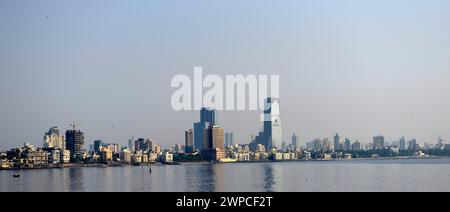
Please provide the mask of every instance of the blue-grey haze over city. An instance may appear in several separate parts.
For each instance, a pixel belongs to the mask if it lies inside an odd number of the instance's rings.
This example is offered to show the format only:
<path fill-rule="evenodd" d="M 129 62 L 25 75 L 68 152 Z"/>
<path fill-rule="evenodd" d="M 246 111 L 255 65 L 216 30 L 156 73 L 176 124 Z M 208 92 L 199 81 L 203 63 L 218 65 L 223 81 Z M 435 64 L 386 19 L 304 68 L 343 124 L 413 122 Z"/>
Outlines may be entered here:
<path fill-rule="evenodd" d="M 374 135 L 384 135 L 387 141 L 398 140 L 402 135 L 409 139 L 416 138 L 419 143 L 436 143 L 438 135 L 450 139 L 450 0 L 260 0 L 238 1 L 177 0 L 159 1 L 80 0 L 74 1 L 40 0 L 0 0 L 0 150 L 16 147 L 27 141 L 41 146 L 44 133 L 53 126 L 68 130 L 72 121 L 79 123 L 86 136 L 86 146 L 96 138 L 125 145 L 131 136 L 153 138 L 164 146 L 184 143 L 184 130 L 190 128 L 198 119 L 198 111 L 175 112 L 170 105 L 170 99 L 175 89 L 170 87 L 171 78 L 179 73 L 192 76 L 194 66 L 202 66 L 205 74 L 279 74 L 281 113 L 285 141 L 290 142 L 291 133 L 298 133 L 302 144 L 315 138 L 332 137 L 335 133 L 368 144 Z M 219 111 L 219 123 L 225 130 L 235 132 L 235 143 L 249 143 L 262 126 L 259 117 L 261 111 Z"/>

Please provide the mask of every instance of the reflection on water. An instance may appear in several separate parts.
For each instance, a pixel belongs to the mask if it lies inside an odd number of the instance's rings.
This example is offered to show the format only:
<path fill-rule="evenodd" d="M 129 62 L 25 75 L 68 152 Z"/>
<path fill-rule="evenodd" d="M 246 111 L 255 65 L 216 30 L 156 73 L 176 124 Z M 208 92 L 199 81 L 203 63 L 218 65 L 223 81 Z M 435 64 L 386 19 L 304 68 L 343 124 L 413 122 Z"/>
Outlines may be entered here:
<path fill-rule="evenodd" d="M 215 185 L 216 183 L 215 175 L 216 176 L 215 170 L 213 165 L 209 164 L 203 166 L 202 172 L 197 172 L 202 176 L 199 178 L 203 179 L 201 183 L 199 183 L 199 191 L 208 192 L 214 192 L 216 189 Z"/>
<path fill-rule="evenodd" d="M 83 173 L 84 169 L 82 168 L 72 168 L 70 169 L 69 170 L 69 177 L 68 181 L 69 185 L 69 190 L 74 192 L 83 191 L 84 189 L 84 184 Z"/>
<path fill-rule="evenodd" d="M 226 190 L 226 184 L 225 186 L 226 179 L 225 168 L 225 164 L 218 164 L 214 165 L 210 164 L 213 168 L 215 175 L 214 179 L 216 180 L 215 186 L 215 190 L 214 191 L 218 192 Z"/>
<path fill-rule="evenodd" d="M 185 191 L 215 192 L 223 191 L 225 189 L 224 180 L 225 179 L 224 164 L 203 164 L 201 165 L 195 164 L 184 165 L 185 175 L 185 180 L 184 178 L 185 186 Z"/>
<path fill-rule="evenodd" d="M 255 191 L 273 192 L 284 191 L 450 191 L 450 159 L 442 159 L 438 160 L 371 161 L 298 162 L 227 164 L 217 164 L 189 163 L 178 166 L 153 166 L 150 174 L 149 167 L 141 166 L 114 167 L 106 168 L 82 168 L 4 171 L 0 171 L 0 191 L 139 191 L 170 191 L 174 192 L 187 191 L 221 192 L 234 191 L 238 192 Z M 16 173 L 21 173 L 21 178 L 15 178 L 11 176 Z"/>
<path fill-rule="evenodd" d="M 274 184 L 275 186 L 274 175 L 272 165 L 272 163 L 266 163 L 268 164 L 264 164 L 263 169 L 264 167 L 264 181 L 263 188 L 264 186 L 264 191 L 269 192 L 274 192 Z"/>

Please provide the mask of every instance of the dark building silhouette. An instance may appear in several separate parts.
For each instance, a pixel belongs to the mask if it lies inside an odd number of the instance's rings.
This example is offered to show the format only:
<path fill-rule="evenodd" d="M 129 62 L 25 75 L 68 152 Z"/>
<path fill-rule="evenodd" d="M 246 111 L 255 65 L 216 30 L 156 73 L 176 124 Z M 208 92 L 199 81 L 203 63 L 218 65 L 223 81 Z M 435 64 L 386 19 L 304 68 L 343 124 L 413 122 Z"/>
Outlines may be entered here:
<path fill-rule="evenodd" d="M 70 149 L 71 160 L 73 161 L 82 154 L 82 150 L 85 140 L 84 142 L 85 136 L 84 138 L 84 133 L 79 130 L 72 129 L 74 130 L 70 130 L 66 131 L 66 147 L 69 151 Z"/>
<path fill-rule="evenodd" d="M 207 129 L 204 130 L 203 137 L 203 148 L 201 152 L 202 157 L 206 160 L 213 161 L 217 161 L 223 158 L 225 158 L 226 155 L 224 145 L 224 129 L 217 126 L 210 125 Z"/>
<path fill-rule="evenodd" d="M 214 126 L 218 124 L 217 117 L 217 112 L 213 109 L 202 108 L 200 112 L 200 121 L 196 123 L 194 123 L 194 148 L 200 152 L 203 148 L 204 150 L 203 143 L 203 134 L 204 130 L 208 128 L 209 124 Z"/>
<path fill-rule="evenodd" d="M 100 148 L 103 144 L 103 141 L 101 140 L 97 140 L 95 141 L 94 142 L 94 150 L 96 153 L 100 153 Z"/>
<path fill-rule="evenodd" d="M 200 122 L 207 122 L 213 125 L 217 125 L 217 114 L 215 110 L 204 108 L 202 108 L 200 112 Z"/>
<path fill-rule="evenodd" d="M 188 153 L 192 153 L 194 149 L 194 139 L 193 130 L 191 129 L 185 131 L 185 152 Z"/>

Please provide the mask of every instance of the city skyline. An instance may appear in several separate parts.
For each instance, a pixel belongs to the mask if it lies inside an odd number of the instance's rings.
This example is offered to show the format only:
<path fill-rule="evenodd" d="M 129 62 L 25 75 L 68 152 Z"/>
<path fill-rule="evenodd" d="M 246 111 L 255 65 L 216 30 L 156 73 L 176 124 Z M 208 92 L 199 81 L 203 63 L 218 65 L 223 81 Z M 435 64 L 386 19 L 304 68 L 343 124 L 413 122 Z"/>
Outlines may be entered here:
<path fill-rule="evenodd" d="M 139 138 L 134 141 L 134 136 L 130 139 L 127 146 L 121 146 L 116 143 L 106 143 L 101 140 L 95 140 L 93 144 L 89 144 L 89 150 L 84 148 L 85 141 L 84 132 L 76 128 L 77 124 L 71 124 L 72 129 L 66 131 L 65 136 L 61 135 L 59 128 L 55 126 L 50 128 L 43 137 L 42 147 L 25 142 L 22 147 L 14 148 L 8 151 L 0 152 L 2 157 L 1 164 L 3 170 L 13 167 L 28 168 L 53 168 L 57 166 L 88 164 L 106 164 L 112 166 L 151 164 L 158 162 L 173 164 L 174 161 L 189 161 L 194 162 L 205 161 L 227 163 L 233 162 L 264 161 L 326 160 L 347 160 L 363 158 L 415 158 L 431 157 L 447 155 L 450 145 L 440 136 L 436 144 L 425 143 L 424 145 L 419 144 L 414 138 L 406 142 L 405 136 L 393 142 L 386 141 L 384 135 L 373 136 L 373 142 L 362 146 L 358 140 L 352 142 L 349 138 L 344 138 L 337 133 L 333 138 L 333 143 L 327 138 L 322 139 L 318 138 L 299 147 L 297 134 L 293 133 L 291 145 L 281 140 L 281 113 L 279 109 L 279 98 L 267 97 L 265 101 L 264 119 L 264 129 L 248 144 L 239 144 L 235 145 L 233 139 L 234 135 L 219 126 L 218 115 L 214 109 L 204 108 L 200 110 L 200 122 L 193 123 L 195 130 L 189 129 L 184 131 L 185 135 L 185 145 L 176 144 L 167 149 L 150 138 Z M 195 143 L 194 138 L 201 139 Z"/>
<path fill-rule="evenodd" d="M 327 142 L 331 137 L 334 143 L 329 143 L 328 150 L 340 151 L 351 150 L 356 150 L 352 147 L 358 143 L 358 149 L 382 149 L 386 147 L 395 147 L 401 150 L 411 149 L 428 148 L 444 148 L 446 144 L 446 139 L 439 134 L 435 141 L 425 142 L 417 142 L 416 138 L 412 137 L 407 141 L 405 136 L 389 140 L 380 134 L 373 136 L 371 141 L 361 142 L 358 139 L 354 140 L 349 139 L 349 136 L 343 136 L 337 133 L 332 137 L 322 136 L 300 142 L 299 135 L 294 132 L 290 143 L 281 138 L 278 138 L 278 144 L 273 145 L 272 132 L 272 126 L 278 126 L 281 133 L 281 127 L 279 122 L 281 115 L 278 102 L 280 100 L 269 97 L 266 101 L 269 103 L 266 107 L 263 125 L 262 131 L 256 136 L 252 135 L 250 142 L 234 143 L 234 133 L 222 130 L 223 147 L 236 145 L 243 146 L 250 146 L 260 144 L 264 146 L 266 150 L 273 147 L 284 151 L 287 147 L 290 149 L 303 148 L 308 149 L 312 145 L 316 145 L 315 142 Z M 76 129 L 76 125 L 74 121 L 71 125 L 72 129 L 67 129 L 65 136 L 61 135 L 58 126 L 52 126 L 49 130 L 44 133 L 42 144 L 37 144 L 29 142 L 21 143 L 25 145 L 30 144 L 37 147 L 61 149 L 61 147 L 66 148 L 66 142 L 68 148 L 74 152 L 74 145 L 78 145 L 76 152 L 78 155 L 82 150 L 91 151 L 92 148 L 97 149 L 102 145 L 106 143 L 100 138 L 90 141 L 85 140 L 84 133 L 80 129 Z M 219 127 L 218 114 L 215 109 L 205 108 L 201 108 L 200 113 L 200 122 L 194 121 L 194 129 L 184 130 L 184 143 L 177 143 L 173 145 L 162 147 L 172 151 L 174 147 L 183 147 L 183 151 L 189 153 L 194 151 L 201 152 L 206 142 L 205 133 L 209 128 L 214 128 Z M 134 141 L 134 134 L 126 144 L 118 141 L 112 144 L 126 147 L 131 150 L 135 150 L 136 142 L 142 143 L 140 146 L 144 145 L 144 142 L 157 142 L 151 137 L 145 138 L 141 137 Z M 75 137 L 79 137 L 76 143 L 73 133 L 80 134 Z M 197 126 L 199 127 L 196 137 L 194 133 Z M 196 143 L 195 138 L 201 139 Z M 365 148 L 360 146 L 365 144 Z M 283 140 L 282 145 L 279 143 Z M 272 103 L 276 103 L 274 107 Z M 323 141 L 319 140 L 323 137 Z"/>
<path fill-rule="evenodd" d="M 245 170 L 256 164 L 264 164 L 265 167 L 281 163 L 291 168 L 287 170 L 304 170 L 305 167 L 297 168 L 292 167 L 301 166 L 312 167 L 310 161 L 316 161 L 316 171 L 325 169 L 330 166 L 317 165 L 322 162 L 327 161 L 334 164 L 332 168 L 344 164 L 352 166 L 377 161 L 378 165 L 385 163 L 396 165 L 409 162 L 419 164 L 423 167 L 429 167 L 426 161 L 434 161 L 438 164 L 448 160 L 450 153 L 450 145 L 440 136 L 436 144 L 420 145 L 415 139 L 407 140 L 403 137 L 397 141 L 388 142 L 383 135 L 374 136 L 371 144 L 363 145 L 358 141 L 353 141 L 338 134 L 333 137 L 333 141 L 327 138 L 322 139 L 318 138 L 308 143 L 303 147 L 298 147 L 298 136 L 293 133 L 290 145 L 281 139 L 281 119 L 283 115 L 279 109 L 281 100 L 277 98 L 267 97 L 263 118 L 263 131 L 248 144 L 239 144 L 233 145 L 233 133 L 226 132 L 220 125 L 217 112 L 209 108 L 202 108 L 199 112 L 200 123 L 193 119 L 195 130 L 189 129 L 184 131 L 185 145 L 176 145 L 167 149 L 150 138 L 130 138 L 127 146 L 121 146 L 115 143 L 106 143 L 102 140 L 95 140 L 93 144 L 89 144 L 89 151 L 84 150 L 83 145 L 86 144 L 84 132 L 77 128 L 78 124 L 73 123 L 63 136 L 58 127 L 52 127 L 44 133 L 42 146 L 25 143 L 21 146 L 7 151 L 0 151 L 0 170 L 5 178 L 4 170 L 23 171 L 24 177 L 28 177 L 25 171 L 30 169 L 53 170 L 69 170 L 69 173 L 80 168 L 88 170 L 96 170 L 108 168 L 113 169 L 120 167 L 113 177 L 121 177 L 126 169 L 137 169 L 144 166 L 145 171 L 133 172 L 149 178 L 155 168 L 175 166 L 180 168 L 182 173 L 192 173 L 192 170 L 187 172 L 183 171 L 188 166 L 190 170 L 193 166 L 216 167 L 225 168 L 224 163 L 235 165 L 225 167 L 240 167 Z M 164 170 L 164 179 L 169 178 L 174 181 L 170 176 L 171 171 Z M 261 187 L 256 184 L 256 188 L 272 191 L 271 187 L 266 186 Z M 202 137 L 201 144 L 194 142 L 194 136 Z M 13 179 L 21 178 L 22 173 L 13 174 Z M 380 167 L 366 166 L 381 172 Z M 202 177 L 205 172 L 211 174 L 211 170 L 202 170 Z M 220 191 L 224 188 L 214 187 L 214 191 Z M 14 189 L 14 186 L 7 186 L 6 190 Z M 344 173 L 349 174 L 347 170 L 334 173 Z M 233 176 L 227 171 L 224 175 Z M 283 172 L 280 176 L 291 173 Z M 215 185 L 222 183 L 219 179 Z M 379 190 L 385 187 L 374 187 Z M 165 191 L 172 190 L 166 187 Z M 349 170 L 361 170 L 352 168 Z M 189 186 L 184 190 L 190 190 Z M 319 189 L 329 188 L 326 186 Z M 302 163 L 291 163 L 302 161 Z M 272 178 L 267 180 L 273 182 Z M 238 186 L 238 190 L 243 188 Z"/>
<path fill-rule="evenodd" d="M 281 112 L 278 98 L 274 99 L 269 97 L 264 101 L 266 102 L 264 115 L 260 118 L 264 119 L 262 130 L 259 134 L 251 135 L 251 140 L 238 143 L 234 143 L 234 133 L 227 131 L 222 134 L 224 146 L 243 145 L 251 146 L 261 144 L 267 149 L 274 147 L 279 150 L 283 150 L 291 145 L 290 148 L 295 147 L 309 148 L 309 145 L 313 144 L 318 141 L 323 142 L 319 139 L 324 138 L 324 141 L 333 138 L 332 150 L 352 150 L 355 143 L 359 145 L 364 145 L 369 148 L 378 149 L 391 146 L 396 146 L 401 150 L 405 150 L 407 146 L 411 146 L 410 142 L 414 142 L 412 146 L 419 145 L 423 148 L 431 147 L 436 148 L 442 143 L 444 147 L 447 140 L 440 134 L 434 141 L 422 142 L 418 142 L 415 137 L 407 138 L 411 140 L 406 141 L 405 135 L 391 139 L 387 139 L 381 134 L 372 137 L 372 141 L 362 142 L 358 139 L 354 140 L 348 138 L 352 136 L 343 136 L 338 133 L 331 137 L 325 136 L 320 136 L 313 138 L 301 140 L 299 135 L 296 131 L 292 135 L 292 139 L 290 143 L 280 136 L 282 136 L 281 123 Z M 177 143 L 163 147 L 170 149 L 179 145 L 186 147 L 190 147 L 187 152 L 197 151 L 200 152 L 205 144 L 204 131 L 210 128 L 219 126 L 218 110 L 204 107 L 195 112 L 200 113 L 199 122 L 193 120 L 193 129 L 184 130 L 184 142 Z M 81 141 L 81 146 L 77 147 L 77 154 L 82 150 L 88 150 L 92 147 L 99 148 L 97 142 L 104 143 L 102 138 L 97 138 L 93 140 L 85 140 L 84 133 L 79 129 L 75 129 L 78 124 L 72 122 L 66 132 L 66 136 L 61 136 L 58 126 L 53 126 L 44 134 L 42 143 L 25 142 L 19 144 L 30 144 L 46 148 L 60 148 L 68 143 L 72 146 L 74 145 L 71 134 L 74 133 L 80 133 Z M 134 143 L 140 141 L 142 144 L 144 140 L 143 136 L 134 141 L 134 134 L 126 142 L 111 142 L 117 145 L 131 149 L 130 145 L 135 147 Z M 278 137 L 273 145 L 274 140 L 271 135 L 273 126 L 280 129 L 276 129 Z M 147 140 L 155 142 L 152 136 L 147 136 Z M 89 145 L 83 146 L 85 144 Z"/>
<path fill-rule="evenodd" d="M 418 143 L 436 143 L 438 136 L 450 138 L 450 83 L 450 61 L 450 2 L 435 0 L 428 1 L 410 0 L 389 1 L 383 0 L 306 1 L 236 1 L 218 2 L 200 1 L 171 3 L 154 1 L 126 3 L 120 1 L 96 2 L 89 1 L 63 2 L 47 0 L 43 1 L 0 2 L 0 26 L 2 30 L 0 56 L 0 150 L 6 150 L 28 142 L 41 146 L 43 133 L 51 127 L 57 126 L 63 131 L 70 129 L 70 122 L 76 121 L 85 135 L 87 144 L 99 139 L 123 145 L 133 136 L 153 138 L 164 147 L 184 143 L 184 129 L 192 127 L 192 120 L 198 120 L 197 111 L 174 112 L 170 106 L 170 98 L 174 89 L 170 87 L 170 79 L 177 74 L 190 75 L 194 66 L 203 66 L 205 74 L 280 74 L 280 93 L 284 141 L 288 143 L 293 132 L 299 135 L 299 143 L 303 145 L 317 138 L 331 137 L 337 133 L 346 138 L 366 144 L 372 141 L 373 136 L 383 135 L 386 141 L 398 140 L 404 135 L 407 141 L 415 138 Z M 220 111 L 220 127 L 234 133 L 234 142 L 244 144 L 251 142 L 251 137 L 261 130 L 260 111 Z"/>

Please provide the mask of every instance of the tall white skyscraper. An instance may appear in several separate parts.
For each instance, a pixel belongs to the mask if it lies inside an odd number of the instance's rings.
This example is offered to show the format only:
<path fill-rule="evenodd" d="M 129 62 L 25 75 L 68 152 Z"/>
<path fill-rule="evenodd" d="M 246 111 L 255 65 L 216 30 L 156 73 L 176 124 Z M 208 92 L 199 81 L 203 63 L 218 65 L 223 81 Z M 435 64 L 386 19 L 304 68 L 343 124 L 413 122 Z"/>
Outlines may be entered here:
<path fill-rule="evenodd" d="M 264 132 L 266 140 L 266 149 L 268 149 L 272 147 L 274 147 L 280 150 L 282 149 L 282 146 L 283 140 L 281 123 L 280 114 L 280 104 L 278 99 L 269 97 L 265 100 L 264 123 Z"/>

